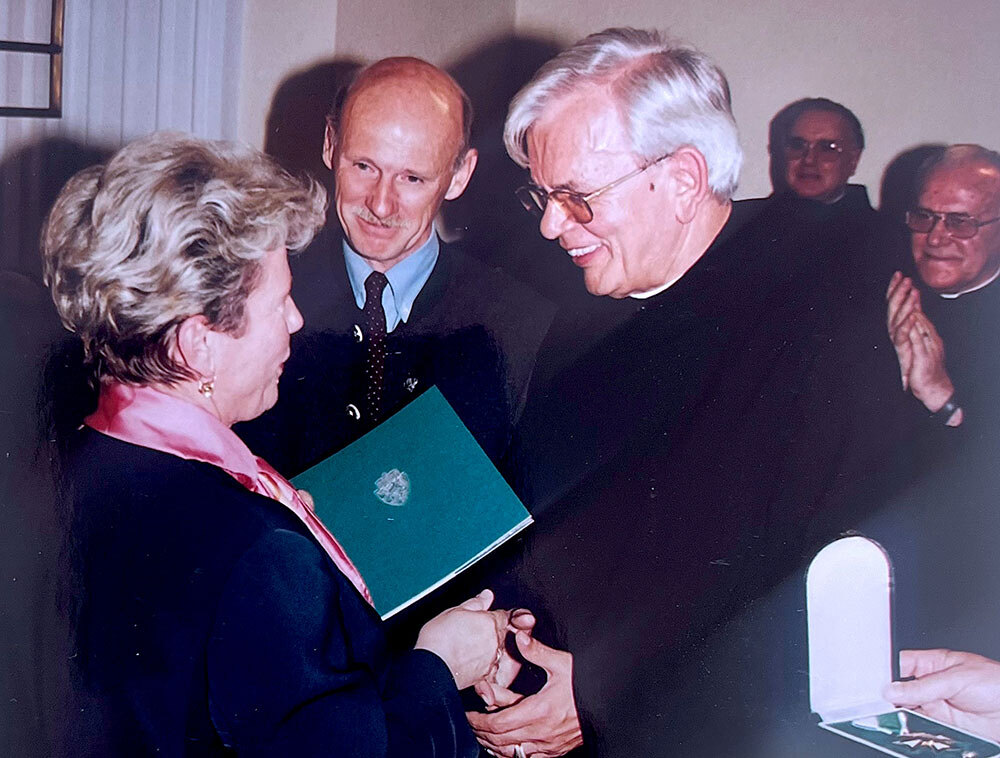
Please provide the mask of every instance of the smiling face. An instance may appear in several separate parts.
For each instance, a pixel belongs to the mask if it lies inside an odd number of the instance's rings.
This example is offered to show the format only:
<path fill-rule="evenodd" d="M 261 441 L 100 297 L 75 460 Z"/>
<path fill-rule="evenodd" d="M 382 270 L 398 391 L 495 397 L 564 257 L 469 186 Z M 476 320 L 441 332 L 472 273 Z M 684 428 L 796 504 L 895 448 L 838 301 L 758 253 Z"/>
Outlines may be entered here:
<path fill-rule="evenodd" d="M 453 82 L 428 64 L 401 65 L 393 74 L 371 77 L 351 94 L 342 113 L 339 135 L 328 129 L 324 157 L 336 173 L 335 206 L 341 225 L 353 249 L 366 259 L 375 270 L 385 271 L 419 248 L 430 237 L 433 221 L 443 201 L 457 197 L 466 187 L 476 162 L 475 151 L 469 150 L 456 170 L 455 161 L 462 137 L 462 102 Z"/>
<path fill-rule="evenodd" d="M 798 138 L 810 144 L 823 141 L 840 143 L 844 149 L 834 159 L 824 160 L 815 146 L 804 157 L 793 159 L 786 157 L 785 176 L 789 188 L 800 197 L 825 202 L 834 202 L 844 193 L 847 183 L 856 170 L 861 153 L 856 144 L 849 123 L 839 114 L 822 110 L 807 111 L 797 118 L 789 132 L 788 138 Z"/>
<path fill-rule="evenodd" d="M 221 420 L 228 425 L 257 417 L 276 403 L 278 396 L 278 382 L 289 353 L 289 336 L 303 326 L 303 319 L 290 295 L 291 277 L 287 260 L 287 251 L 283 247 L 266 253 L 262 260 L 256 283 L 246 300 L 244 328 L 237 335 L 216 331 L 209 332 L 215 375 L 214 390 L 212 400 Z"/>
<path fill-rule="evenodd" d="M 950 235 L 940 219 L 929 233 L 911 233 L 912 252 L 916 266 L 923 281 L 938 293 L 956 293 L 973 288 L 991 278 L 1000 267 L 1000 222 L 981 227 L 974 237 L 959 240 Z M 963 213 L 982 221 L 1000 217 L 1000 171 L 987 161 L 972 161 L 955 165 L 943 164 L 931 172 L 925 181 L 918 200 L 918 208 L 940 213 Z"/>
<path fill-rule="evenodd" d="M 543 237 L 556 239 L 584 272 L 585 287 L 593 294 L 619 298 L 653 289 L 665 283 L 681 229 L 670 208 L 669 183 L 665 180 L 669 159 L 611 189 L 590 202 L 595 218 L 585 225 L 573 220 L 557 202 L 549 202 L 539 225 Z M 609 93 L 595 86 L 582 88 L 549 104 L 527 133 L 527 153 L 533 182 L 545 190 L 566 189 L 585 195 L 621 177 L 642 165 L 627 142 L 625 126 Z"/>

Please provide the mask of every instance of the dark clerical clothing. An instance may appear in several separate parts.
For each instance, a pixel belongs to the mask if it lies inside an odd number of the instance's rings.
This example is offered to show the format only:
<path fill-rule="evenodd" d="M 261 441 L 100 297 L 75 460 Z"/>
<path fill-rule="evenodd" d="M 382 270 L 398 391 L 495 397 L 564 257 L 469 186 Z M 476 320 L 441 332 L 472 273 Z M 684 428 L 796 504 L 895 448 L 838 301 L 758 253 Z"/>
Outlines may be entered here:
<path fill-rule="evenodd" d="M 791 571 L 814 538 L 810 525 L 815 514 L 837 505 L 861 478 L 880 478 L 879 460 L 893 438 L 884 426 L 874 435 L 870 426 L 892 416 L 900 392 L 876 397 L 852 391 L 875 370 L 892 375 L 894 356 L 884 332 L 884 295 L 873 288 L 840 286 L 830 272 L 837 258 L 826 250 L 834 234 L 818 224 L 791 225 L 776 204 L 736 202 L 732 217 L 710 248 L 678 282 L 654 297 L 608 306 L 610 326 L 587 346 L 568 338 L 576 354 L 554 371 L 543 371 L 550 355 L 540 357 L 539 374 L 553 377 L 548 386 L 533 389 L 518 434 L 511 474 L 538 519 L 514 574 L 516 603 L 538 610 L 537 635 L 573 652 L 575 692 L 591 751 L 602 756 L 673 755 L 663 708 L 678 669 L 714 628 Z M 557 352 L 557 331 L 545 343 Z"/>
<path fill-rule="evenodd" d="M 956 431 L 964 441 L 980 444 L 987 438 L 995 439 L 1000 422 L 1000 351 L 997 347 L 997 333 L 1000 326 L 1000 281 L 995 281 L 982 288 L 953 298 L 943 297 L 925 289 L 921 293 L 921 305 L 944 342 L 946 367 L 955 387 L 956 401 L 964 410 L 963 424 Z"/>
<path fill-rule="evenodd" d="M 431 386 L 436 385 L 487 453 L 496 460 L 507 450 L 513 425 L 521 413 L 538 348 L 552 320 L 554 306 L 520 283 L 470 257 L 454 245 L 442 244 L 439 256 L 408 317 L 385 336 L 382 374 L 381 419 L 390 415 Z M 369 382 L 366 372 L 366 337 L 361 326 L 364 320 L 348 279 L 339 228 L 325 229 L 306 251 L 293 260 L 293 295 L 305 319 L 305 328 L 292 339 L 292 351 L 280 384 L 278 405 L 258 420 L 236 427 L 250 448 L 288 475 L 294 475 L 358 438 L 378 423 L 365 412 Z"/>

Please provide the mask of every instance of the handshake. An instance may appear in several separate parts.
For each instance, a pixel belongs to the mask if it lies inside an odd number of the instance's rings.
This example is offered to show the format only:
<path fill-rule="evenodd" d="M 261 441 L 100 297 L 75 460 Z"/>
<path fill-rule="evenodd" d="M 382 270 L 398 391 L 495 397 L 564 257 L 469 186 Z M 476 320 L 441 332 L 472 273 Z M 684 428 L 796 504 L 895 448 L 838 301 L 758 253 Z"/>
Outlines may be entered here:
<path fill-rule="evenodd" d="M 573 659 L 570 653 L 550 648 L 532 637 L 536 617 L 528 610 L 490 610 L 494 593 L 484 590 L 476 596 L 434 617 L 421 628 L 415 647 L 433 652 L 446 663 L 459 689 L 473 687 L 486 704 L 487 713 L 469 712 L 467 718 L 480 743 L 492 754 L 515 758 L 522 756 L 548 758 L 561 755 L 582 744 L 582 733 L 573 695 L 572 676 Z M 509 688 L 522 666 L 508 651 L 506 641 L 508 633 L 514 633 L 518 650 L 524 659 L 542 668 L 548 677 L 545 685 L 535 694 L 526 697 Z"/>

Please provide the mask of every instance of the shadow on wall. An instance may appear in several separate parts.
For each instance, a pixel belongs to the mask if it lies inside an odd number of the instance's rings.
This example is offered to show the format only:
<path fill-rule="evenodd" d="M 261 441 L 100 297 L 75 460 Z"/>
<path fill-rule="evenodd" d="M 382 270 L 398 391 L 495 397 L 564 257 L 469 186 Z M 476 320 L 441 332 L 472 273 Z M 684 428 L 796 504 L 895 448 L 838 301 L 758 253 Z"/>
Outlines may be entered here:
<path fill-rule="evenodd" d="M 0 271 L 18 273 L 41 285 L 41 266 L 38 250 L 38 241 L 45 216 L 65 182 L 79 170 L 104 161 L 110 156 L 110 152 L 86 146 L 65 138 L 49 138 L 23 147 L 5 156 L 0 164 Z"/>
<path fill-rule="evenodd" d="M 771 119 L 768 126 L 768 142 L 767 147 L 769 159 L 769 176 L 772 187 L 772 193 L 776 195 L 786 192 L 789 188 L 786 177 L 786 164 L 782 148 L 784 137 L 791 131 L 798 114 L 789 110 L 796 100 L 781 108 Z"/>
<path fill-rule="evenodd" d="M 514 190 L 528 180 L 527 172 L 519 167 L 508 157 L 503 144 L 503 128 L 510 100 L 543 64 L 561 50 L 553 40 L 508 35 L 489 42 L 445 68 L 468 93 L 474 109 L 472 144 L 479 152 L 478 166 L 464 195 L 445 205 L 443 211 L 446 234 L 452 237 L 461 237 L 469 242 L 470 252 L 493 264 L 508 267 L 509 260 L 496 260 L 501 243 L 510 243 L 513 237 L 523 237 L 525 227 L 540 240 L 537 229 L 514 195 Z"/>
<path fill-rule="evenodd" d="M 881 212 L 899 223 L 903 223 L 906 211 L 916 206 L 918 196 L 917 177 L 920 167 L 924 161 L 941 153 L 946 148 L 945 144 L 937 143 L 933 144 L 922 144 L 899 153 L 886 167 L 881 182 L 879 208 Z"/>
<path fill-rule="evenodd" d="M 0 615 L 0 665 L 5 674 L 0 680 L 0 753 L 6 755 L 45 756 L 62 754 L 59 735 L 61 709 L 65 707 L 68 684 L 67 623 L 59 600 L 64 570 L 59 557 L 63 538 L 52 463 L 55 457 L 52 429 L 52 399 L 57 396 L 64 407 L 79 406 L 90 395 L 76 370 L 62 372 L 75 383 L 50 389 L 43 377 L 47 365 L 70 365 L 60 356 L 73 355 L 77 342 L 62 329 L 43 282 L 38 238 L 45 218 L 61 187 L 76 171 L 107 159 L 109 153 L 65 139 L 45 139 L 9 153 L 0 164 L 0 388 L 0 530 L 0 574 L 4 579 L 3 611 Z"/>
<path fill-rule="evenodd" d="M 461 239 L 465 249 L 488 265 L 504 270 L 507 274 L 527 284 L 557 305 L 565 306 L 590 305 L 592 298 L 582 286 L 582 272 L 555 242 L 541 237 L 538 219 L 524 210 L 514 193 L 516 189 L 530 181 L 529 172 L 516 165 L 507 154 L 503 141 L 503 129 L 510 101 L 544 63 L 560 52 L 561 48 L 552 38 L 509 36 L 493 40 L 448 66 L 448 70 L 467 92 L 475 108 L 472 142 L 479 152 L 478 166 L 466 191 L 461 197 L 444 205 L 441 231 L 448 239 Z"/>
<path fill-rule="evenodd" d="M 322 161 L 322 149 L 327 115 L 338 91 L 352 80 L 362 64 L 354 59 L 335 59 L 320 63 L 292 74 L 282 82 L 272 99 L 265 127 L 265 151 L 292 173 L 307 172 L 328 188 L 332 189 L 332 175 Z"/>

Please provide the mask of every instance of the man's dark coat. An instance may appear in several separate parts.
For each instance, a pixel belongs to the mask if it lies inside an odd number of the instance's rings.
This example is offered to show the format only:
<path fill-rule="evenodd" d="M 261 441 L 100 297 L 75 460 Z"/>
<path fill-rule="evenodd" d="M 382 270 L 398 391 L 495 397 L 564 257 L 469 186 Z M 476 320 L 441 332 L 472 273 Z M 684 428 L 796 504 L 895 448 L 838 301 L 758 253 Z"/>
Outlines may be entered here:
<path fill-rule="evenodd" d="M 521 412 L 539 346 L 551 322 L 555 307 L 523 285 L 467 255 L 456 246 L 442 243 L 438 261 L 415 301 L 409 319 L 387 335 L 383 407 L 387 417 L 435 384 L 489 455 L 496 460 L 506 451 L 513 425 Z M 365 388 L 363 335 L 357 325 L 362 323 L 347 274 L 339 228 L 326 228 L 293 263 L 293 295 L 306 321 L 303 330 L 293 337 L 292 352 L 280 384 L 278 405 L 258 420 L 235 428 L 250 448 L 284 473 L 291 476 L 347 445 L 372 428 L 372 420 L 363 417 Z"/>

